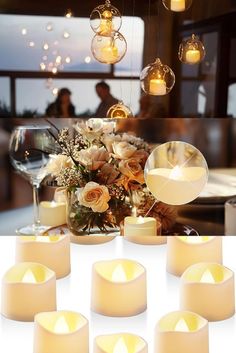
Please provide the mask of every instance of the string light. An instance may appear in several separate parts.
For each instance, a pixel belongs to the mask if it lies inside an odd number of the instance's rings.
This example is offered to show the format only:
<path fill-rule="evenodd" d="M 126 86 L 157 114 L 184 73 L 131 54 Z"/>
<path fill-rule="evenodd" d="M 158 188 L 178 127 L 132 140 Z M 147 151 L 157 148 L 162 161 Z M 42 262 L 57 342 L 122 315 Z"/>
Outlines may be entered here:
<path fill-rule="evenodd" d="M 23 36 L 27 35 L 27 29 L 26 28 L 22 28 L 21 33 Z"/>
<path fill-rule="evenodd" d="M 74 16 L 72 10 L 71 9 L 67 9 L 66 14 L 65 12 L 65 16 L 68 20 L 69 19 Z"/>
<path fill-rule="evenodd" d="M 43 46 L 43 50 L 47 51 L 49 48 L 49 44 L 48 43 L 44 43 Z"/>
<path fill-rule="evenodd" d="M 68 39 L 70 37 L 70 33 L 68 31 L 64 31 L 63 33 L 63 37 L 64 39 Z"/>
<path fill-rule="evenodd" d="M 68 55 L 65 59 L 65 61 L 67 64 L 71 63 L 71 57 L 69 56 Z"/>

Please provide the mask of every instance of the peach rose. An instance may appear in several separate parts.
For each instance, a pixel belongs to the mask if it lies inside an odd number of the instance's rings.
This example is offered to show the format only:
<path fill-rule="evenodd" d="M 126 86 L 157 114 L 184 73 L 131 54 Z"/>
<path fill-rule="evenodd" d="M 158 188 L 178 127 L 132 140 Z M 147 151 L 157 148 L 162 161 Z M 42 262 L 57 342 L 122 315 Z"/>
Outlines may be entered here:
<path fill-rule="evenodd" d="M 133 159 L 123 160 L 119 163 L 119 169 L 121 173 L 125 176 L 129 178 L 129 181 L 136 181 L 141 184 L 145 183 L 144 182 L 144 175 L 143 170 L 140 164 L 137 159 L 131 158 Z"/>
<path fill-rule="evenodd" d="M 148 152 L 143 149 L 139 149 L 141 150 L 137 150 L 133 155 L 132 158 L 137 159 L 142 166 L 143 167 L 144 167 L 147 160 L 149 156 Z"/>
<path fill-rule="evenodd" d="M 101 182 L 107 185 L 113 184 L 115 180 L 116 180 L 120 173 L 114 166 L 108 163 L 107 163 L 103 165 L 100 172 L 97 176 Z"/>
<path fill-rule="evenodd" d="M 109 154 L 104 147 L 99 148 L 98 146 L 92 146 L 92 147 L 80 151 L 79 154 L 79 159 L 78 157 L 79 162 L 90 170 L 97 170 L 103 166 L 108 160 L 109 158 Z"/>
<path fill-rule="evenodd" d="M 115 158 L 120 159 L 127 159 L 131 158 L 137 149 L 136 147 L 127 142 L 123 141 L 121 142 L 115 142 L 112 144 L 114 155 Z"/>
<path fill-rule="evenodd" d="M 94 182 L 90 182 L 86 184 L 84 188 L 81 188 L 77 189 L 76 194 L 78 198 L 79 203 L 84 206 L 90 208 L 95 212 L 102 213 L 106 211 L 109 207 L 108 203 L 111 198 L 109 194 L 109 192 L 106 186 L 100 185 Z"/>

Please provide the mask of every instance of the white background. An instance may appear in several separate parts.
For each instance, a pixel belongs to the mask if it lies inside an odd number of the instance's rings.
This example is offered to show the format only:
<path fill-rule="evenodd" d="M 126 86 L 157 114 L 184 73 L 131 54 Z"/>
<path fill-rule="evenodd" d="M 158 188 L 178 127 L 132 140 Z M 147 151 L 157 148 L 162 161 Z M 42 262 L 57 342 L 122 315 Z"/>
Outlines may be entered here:
<path fill-rule="evenodd" d="M 158 246 L 143 246 L 130 243 L 119 237 L 107 244 L 90 246 L 71 244 L 72 266 L 71 276 L 57 281 L 57 294 L 58 310 L 72 310 L 80 312 L 90 320 L 90 353 L 93 353 L 93 339 L 96 335 L 123 332 L 130 332 L 141 336 L 149 343 L 149 353 L 153 353 L 153 341 L 155 324 L 165 314 L 179 309 L 179 278 L 166 273 L 166 245 Z M 145 266 L 147 270 L 148 290 L 148 310 L 140 315 L 128 318 L 112 318 L 101 316 L 90 311 L 91 268 L 95 261 L 122 257 L 136 260 Z M 9 320 L 1 316 L 0 321 L 0 353 L 32 353 L 33 339 L 33 323 L 18 322 Z M 210 323 L 209 327 L 210 341 L 210 353 L 236 353 L 236 321 L 233 317 L 221 322 Z M 8 237 L 0 236 L 0 278 L 14 264 L 15 250 L 15 237 Z M 223 237 L 224 265 L 236 271 L 236 237 Z"/>

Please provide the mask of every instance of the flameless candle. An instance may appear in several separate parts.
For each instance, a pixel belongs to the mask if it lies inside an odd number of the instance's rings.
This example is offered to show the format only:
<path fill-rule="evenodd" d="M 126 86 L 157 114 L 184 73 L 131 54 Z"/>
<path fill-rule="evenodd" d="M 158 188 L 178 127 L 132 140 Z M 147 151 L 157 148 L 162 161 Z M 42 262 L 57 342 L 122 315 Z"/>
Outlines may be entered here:
<path fill-rule="evenodd" d="M 59 203 L 54 201 L 50 202 L 46 201 L 42 201 L 40 204 L 39 209 L 39 213 L 40 223 L 43 225 L 47 226 L 56 227 L 62 225 L 66 223 L 66 204 L 64 203 Z"/>
<path fill-rule="evenodd" d="M 172 11 L 179 12 L 184 11 L 186 7 L 185 4 L 185 0 L 171 0 L 171 2 L 170 7 Z"/>
<path fill-rule="evenodd" d="M 157 222 L 155 218 L 149 217 L 143 217 L 139 216 L 141 217 L 126 217 L 124 221 L 124 236 L 156 236 L 157 234 Z"/>
<path fill-rule="evenodd" d="M 158 201 L 160 200 L 168 204 L 175 205 L 179 205 L 188 203 L 197 198 L 204 187 L 207 181 L 207 174 L 205 169 L 201 167 L 186 167 L 176 166 L 172 169 L 164 168 L 158 168 L 148 171 L 146 178 L 148 188 L 149 188 Z"/>
<path fill-rule="evenodd" d="M 46 312 L 40 313 L 35 316 L 34 341 L 34 353 L 89 353 L 89 332 L 87 319 L 80 314 L 68 311 L 60 311 L 58 312 Z"/>
<path fill-rule="evenodd" d="M 190 49 L 186 51 L 186 60 L 189 64 L 190 63 L 194 64 L 199 62 L 201 58 L 200 51 L 195 49 Z"/>
<path fill-rule="evenodd" d="M 225 203 L 225 235 L 236 235 L 236 198 L 233 198 Z"/>
<path fill-rule="evenodd" d="M 159 78 L 161 79 L 151 79 L 150 81 L 150 85 L 149 90 L 150 94 L 155 95 L 166 95 L 167 91 L 166 83 L 163 79 Z"/>
<path fill-rule="evenodd" d="M 140 337 L 132 334 L 126 333 L 117 333 L 119 334 L 107 335 L 99 336 L 95 338 L 94 343 L 94 353 L 148 353 L 147 343 L 145 342 L 143 338 Z"/>
<path fill-rule="evenodd" d="M 94 264 L 92 274 L 91 306 L 92 310 L 96 312 L 107 316 L 122 317 L 134 316 L 146 310 L 147 306 L 146 274 L 145 268 L 140 264 L 131 260 L 121 259 L 117 259 L 115 260 L 98 262 Z"/>
<path fill-rule="evenodd" d="M 101 54 L 100 56 L 102 61 L 113 62 L 117 59 L 119 54 L 118 52 L 118 48 L 116 46 L 112 45 L 108 45 L 101 48 Z"/>
<path fill-rule="evenodd" d="M 70 239 L 69 235 L 56 236 L 50 235 L 52 236 L 20 236 L 16 238 L 16 262 L 35 262 L 40 263 L 46 266 L 55 272 L 57 278 L 62 278 L 66 276 L 70 273 Z"/>
<path fill-rule="evenodd" d="M 167 271 L 177 276 L 181 276 L 186 269 L 190 266 L 196 263 L 203 262 L 211 262 L 222 263 L 222 238 L 219 236 L 176 236 L 172 237 L 168 237 L 167 244 Z"/>
<path fill-rule="evenodd" d="M 20 263 L 10 268 L 4 276 L 2 282 L 2 298 L 1 311 L 3 315 L 10 319 L 21 321 L 33 321 L 35 314 L 44 311 L 51 311 L 56 310 L 56 278 L 55 273 L 45 266 L 37 263 L 23 262 L 25 263 Z"/>
<path fill-rule="evenodd" d="M 207 320 L 212 321 L 224 320 L 234 315 L 235 309 L 234 273 L 231 270 L 221 265 L 213 263 L 199 263 L 189 267 L 184 273 L 181 278 L 181 290 L 180 301 L 181 309 L 194 311 L 207 319 Z"/>
<path fill-rule="evenodd" d="M 99 31 L 101 35 L 106 35 L 110 33 L 111 33 L 113 25 L 112 27 L 112 21 L 109 19 L 102 19 L 100 23 Z"/>
<path fill-rule="evenodd" d="M 176 311 L 168 314 L 160 319 L 156 326 L 155 333 L 155 346 L 154 353 L 209 353 L 209 345 L 208 322 L 202 317 L 195 313 L 187 311 Z"/>

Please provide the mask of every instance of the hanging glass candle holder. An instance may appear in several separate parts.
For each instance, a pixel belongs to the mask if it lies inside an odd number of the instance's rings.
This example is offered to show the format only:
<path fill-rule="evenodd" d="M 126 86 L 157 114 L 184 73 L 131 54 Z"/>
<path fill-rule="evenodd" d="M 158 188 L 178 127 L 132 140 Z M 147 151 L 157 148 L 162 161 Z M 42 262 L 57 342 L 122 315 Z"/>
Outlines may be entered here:
<path fill-rule="evenodd" d="M 121 119 L 132 118 L 133 116 L 132 112 L 128 106 L 124 105 L 122 101 L 118 102 L 120 103 L 114 105 L 108 110 L 107 114 L 107 118 L 112 119 Z"/>
<path fill-rule="evenodd" d="M 121 15 L 119 10 L 113 6 L 112 6 L 110 1 L 106 0 L 105 4 L 101 5 L 100 5 L 93 10 L 90 16 L 90 24 L 92 29 L 95 33 L 99 33 L 101 35 L 107 35 L 109 36 L 112 31 L 119 31 L 120 27 L 121 27 L 122 21 Z"/>
<path fill-rule="evenodd" d="M 95 59 L 101 63 L 109 64 L 113 64 L 117 63 L 122 60 L 122 59 L 125 55 L 127 50 L 127 43 L 123 35 L 119 32 L 112 32 L 110 36 L 103 36 L 99 34 L 95 35 L 92 41 L 91 50 L 93 55 Z"/>
<path fill-rule="evenodd" d="M 168 10 L 176 12 L 182 12 L 188 10 L 192 4 L 192 0 L 162 0 L 162 2 L 165 8 Z"/>
<path fill-rule="evenodd" d="M 174 86 L 175 82 L 175 77 L 174 73 L 169 66 L 162 64 L 161 60 L 158 57 L 155 62 L 151 64 L 144 68 L 141 74 L 140 78 L 141 82 L 141 86 L 144 92 L 147 94 L 155 96 L 162 96 L 167 94 L 171 91 Z"/>
<path fill-rule="evenodd" d="M 205 49 L 203 44 L 195 34 L 192 34 L 191 38 L 189 38 L 181 43 L 179 47 L 179 51 L 178 55 L 181 62 L 192 65 L 200 63 L 204 58 L 206 53 Z"/>

